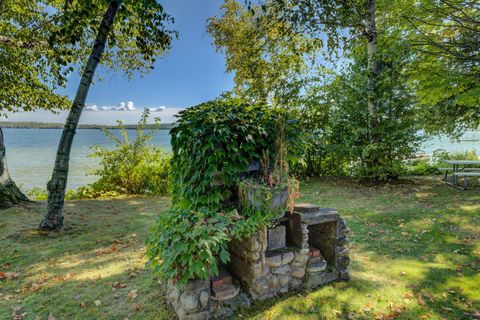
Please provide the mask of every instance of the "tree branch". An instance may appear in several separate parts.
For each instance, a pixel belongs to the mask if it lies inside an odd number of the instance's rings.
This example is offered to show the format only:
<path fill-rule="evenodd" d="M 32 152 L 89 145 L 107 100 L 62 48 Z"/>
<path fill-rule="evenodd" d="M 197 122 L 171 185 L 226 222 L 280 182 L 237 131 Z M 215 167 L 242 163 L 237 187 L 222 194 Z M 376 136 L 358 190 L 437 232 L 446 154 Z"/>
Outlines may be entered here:
<path fill-rule="evenodd" d="M 2 44 L 13 47 L 22 48 L 32 48 L 38 46 L 46 45 L 47 43 L 44 41 L 38 41 L 30 42 L 22 41 L 18 41 L 9 37 L 4 36 L 0 35 L 0 44 Z"/>

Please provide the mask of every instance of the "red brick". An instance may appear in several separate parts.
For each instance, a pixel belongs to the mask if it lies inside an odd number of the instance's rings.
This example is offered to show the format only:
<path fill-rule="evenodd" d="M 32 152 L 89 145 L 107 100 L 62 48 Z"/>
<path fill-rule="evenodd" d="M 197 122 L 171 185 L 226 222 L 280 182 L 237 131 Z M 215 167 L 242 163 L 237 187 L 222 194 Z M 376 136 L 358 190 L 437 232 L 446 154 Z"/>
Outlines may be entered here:
<path fill-rule="evenodd" d="M 217 288 L 223 285 L 224 284 L 224 280 L 222 279 L 211 279 L 211 287 L 213 288 Z"/>
<path fill-rule="evenodd" d="M 316 257 L 320 256 L 320 250 L 317 249 L 313 247 L 310 247 L 309 252 L 309 257 Z"/>
<path fill-rule="evenodd" d="M 230 275 L 226 270 L 222 269 L 221 269 L 218 276 L 211 278 L 211 284 L 212 288 L 217 288 L 225 284 L 230 284 L 232 283 L 232 279 Z"/>

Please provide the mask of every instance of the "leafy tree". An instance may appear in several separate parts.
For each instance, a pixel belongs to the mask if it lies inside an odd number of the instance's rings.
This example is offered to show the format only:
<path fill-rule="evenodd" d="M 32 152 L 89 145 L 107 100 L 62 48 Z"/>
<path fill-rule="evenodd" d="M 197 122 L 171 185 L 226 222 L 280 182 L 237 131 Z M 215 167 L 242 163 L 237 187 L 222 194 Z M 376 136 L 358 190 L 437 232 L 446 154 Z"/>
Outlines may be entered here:
<path fill-rule="evenodd" d="M 364 89 L 367 100 L 365 111 L 367 115 L 368 131 L 368 136 L 371 143 L 376 144 L 382 139 L 378 132 L 378 125 L 382 118 L 378 111 L 378 80 L 380 71 L 380 64 L 378 48 L 377 13 L 377 0 L 356 0 L 344 1 L 314 0 L 274 0 L 275 5 L 279 6 L 281 15 L 276 17 L 282 21 L 288 21 L 293 28 L 293 32 L 307 32 L 311 38 L 318 38 L 321 33 L 327 37 L 328 48 L 333 52 L 343 47 L 348 49 L 351 39 L 363 41 L 367 49 L 367 62 L 366 75 L 368 86 Z M 368 166 L 375 167 L 383 160 L 375 157 L 376 153 L 372 153 L 370 158 L 365 160 Z"/>
<path fill-rule="evenodd" d="M 406 75 L 402 72 L 409 55 L 405 45 L 400 40 L 392 41 L 394 37 L 390 33 L 390 37 L 379 37 L 379 43 L 382 47 L 381 56 L 381 72 L 378 77 L 377 88 L 378 113 L 381 114 L 381 120 L 377 123 L 375 134 L 383 136 L 373 144 L 369 137 L 368 114 L 364 112 L 364 107 L 367 102 L 367 97 L 364 93 L 368 85 L 368 80 L 364 75 L 368 66 L 366 47 L 359 43 L 348 57 L 350 62 L 342 71 L 323 86 L 307 94 L 314 102 L 306 109 L 315 121 L 308 123 L 310 131 L 317 132 L 318 141 L 311 144 L 318 148 L 318 161 L 323 162 L 323 168 L 318 168 L 322 173 L 333 174 L 352 174 L 361 178 L 384 180 L 395 178 L 404 172 L 402 160 L 412 157 L 418 149 L 421 139 L 418 135 L 417 116 L 417 108 L 414 93 L 407 84 Z M 375 166 L 368 162 L 371 158 L 381 159 Z"/>
<path fill-rule="evenodd" d="M 295 105 L 295 99 L 301 95 L 306 84 L 311 82 L 316 73 L 315 55 L 323 43 L 317 39 L 309 39 L 301 33 L 295 33 L 285 32 L 291 29 L 288 23 L 274 18 L 279 14 L 277 6 L 252 6 L 248 9 L 236 0 L 226 0 L 221 7 L 222 15 L 218 17 L 211 17 L 208 22 L 207 30 L 214 40 L 214 44 L 218 51 L 224 52 L 226 56 L 226 68 L 228 72 L 234 72 L 235 90 L 236 95 L 249 100 L 283 106 L 290 106 Z"/>
<path fill-rule="evenodd" d="M 311 131 L 305 138 L 310 142 L 306 151 L 305 164 L 311 170 L 315 170 L 314 158 L 316 153 L 336 155 L 328 161 L 339 164 L 339 157 L 350 164 L 360 162 L 358 175 L 374 180 L 385 179 L 397 176 L 399 171 L 393 167 L 390 173 L 387 166 L 394 164 L 398 168 L 399 160 L 410 154 L 415 147 L 411 111 L 403 113 L 398 110 L 413 110 L 413 99 L 410 91 L 398 84 L 405 79 L 400 72 L 405 66 L 402 61 L 408 62 L 411 58 L 399 33 L 394 32 L 390 27 L 394 18 L 390 13 L 394 4 L 386 1 L 356 1 L 266 0 L 257 5 L 248 4 L 247 9 L 236 9 L 237 14 L 226 14 L 220 19 L 211 19 L 219 25 L 214 25 L 217 33 L 212 33 L 217 45 L 226 48 L 227 62 L 236 73 L 236 85 L 239 86 L 239 78 L 251 64 L 247 66 L 241 64 L 251 53 L 242 58 L 242 53 L 252 47 L 246 39 L 262 39 L 252 41 L 254 46 L 261 44 L 254 52 L 259 58 L 271 57 L 260 61 L 267 63 L 273 70 L 280 69 L 271 62 L 286 53 L 297 52 L 298 58 L 308 68 L 307 58 L 317 66 L 320 54 L 337 65 L 338 77 L 330 77 L 324 73 L 309 70 L 303 73 L 297 72 L 293 64 L 283 64 L 282 68 L 291 72 L 282 72 L 286 80 L 293 75 L 301 80 L 300 94 L 292 97 L 290 93 L 286 95 L 293 104 L 300 106 L 304 116 L 304 124 Z M 306 44 L 315 44 L 304 51 L 288 45 L 289 41 L 272 43 L 279 49 L 267 52 L 268 43 L 277 40 L 270 36 L 275 29 L 279 38 L 295 38 Z M 408 130 L 404 131 L 406 138 L 399 141 L 405 143 L 403 153 L 387 151 L 387 145 L 395 135 L 394 131 L 405 125 L 409 125 Z M 351 148 L 361 152 L 342 153 L 346 150 L 336 138 L 332 141 L 328 140 L 334 131 L 344 138 L 352 140 Z M 341 99 L 344 103 L 321 102 L 321 98 L 333 93 L 342 93 L 348 96 Z M 340 124 L 337 120 L 340 114 L 350 117 L 350 123 L 339 132 Z M 278 29 L 258 28 L 258 22 L 265 18 L 269 26 L 276 25 Z M 400 103 L 396 116 L 392 116 L 394 103 Z M 402 126 L 391 125 L 403 117 Z M 245 28 L 252 30 L 248 35 L 242 35 Z M 241 80 L 249 84 L 255 81 L 247 78 Z M 337 166 L 342 173 L 346 167 Z M 253 16 L 245 20 L 237 17 Z M 225 1 L 227 8 L 231 1 Z M 252 73 L 252 78 L 258 76 Z M 324 110 L 330 110 L 330 115 Z"/>
<path fill-rule="evenodd" d="M 93 43 L 89 58 L 83 66 L 82 76 L 69 114 L 67 118 L 58 149 L 52 177 L 47 186 L 49 194 L 46 214 L 40 225 L 43 230 L 60 229 L 63 225 L 63 215 L 64 199 L 68 175 L 70 152 L 75 133 L 97 66 L 101 61 L 105 61 L 107 66 L 115 67 L 126 72 L 127 76 L 132 76 L 134 71 L 147 71 L 153 68 L 155 57 L 161 54 L 170 47 L 172 33 L 165 29 L 165 23 L 172 21 L 170 16 L 163 11 L 163 7 L 154 0 L 144 0 L 140 1 L 128 0 L 92 1 L 79 0 L 68 2 L 64 9 L 64 13 L 58 24 L 60 28 L 51 41 L 55 44 L 55 39 L 67 37 L 71 40 L 72 48 L 79 43 Z M 102 19 L 98 19 L 100 12 L 104 12 Z M 101 60 L 104 53 L 109 59 Z"/>
<path fill-rule="evenodd" d="M 61 52 L 59 47 L 53 48 L 49 42 L 49 38 L 55 29 L 54 21 L 58 18 L 58 14 L 51 13 L 47 7 L 56 5 L 50 1 L 0 0 L 0 116 L 7 116 L 7 112 L 26 111 L 34 110 L 39 108 L 50 109 L 66 107 L 68 102 L 67 98 L 56 93 L 55 89 L 65 84 L 65 77 L 71 70 L 64 68 L 66 61 L 74 61 L 77 56 L 75 52 Z M 0 160 L 2 164 L 0 168 L 0 198 L 4 208 L 27 200 L 11 178 L 9 174 L 5 154 L 6 154 L 3 131 L 0 135 Z"/>
<path fill-rule="evenodd" d="M 433 133 L 443 132 L 453 135 L 459 135 L 468 127 L 477 128 L 480 124 L 480 113 L 478 109 L 480 105 L 480 4 L 478 0 L 422 0 L 414 3 L 410 1 L 401 1 L 395 13 L 399 17 L 397 27 L 405 31 L 410 46 L 415 53 L 415 58 L 408 69 L 411 76 L 411 83 L 416 90 L 419 101 L 422 105 L 421 111 L 424 124 L 427 131 Z"/>

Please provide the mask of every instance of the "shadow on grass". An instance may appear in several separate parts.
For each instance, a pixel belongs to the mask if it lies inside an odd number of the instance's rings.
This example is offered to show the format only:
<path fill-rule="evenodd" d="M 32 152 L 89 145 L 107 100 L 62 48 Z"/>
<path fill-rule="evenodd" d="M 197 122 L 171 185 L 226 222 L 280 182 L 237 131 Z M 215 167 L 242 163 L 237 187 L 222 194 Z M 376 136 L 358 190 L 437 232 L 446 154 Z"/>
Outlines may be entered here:
<path fill-rule="evenodd" d="M 241 311 L 236 317 L 283 319 L 314 319 L 333 318 L 356 319 L 442 319 L 472 319 L 474 310 L 479 309 L 479 288 L 475 284 L 479 278 L 478 242 L 480 233 L 480 195 L 474 191 L 463 192 L 448 188 L 434 179 L 415 180 L 372 188 L 343 181 L 331 182 L 311 181 L 304 187 L 302 200 L 338 208 L 352 230 L 351 236 L 352 280 L 347 283 L 336 283 L 312 291 L 292 293 L 254 304 L 254 308 Z M 46 236 L 32 234 L 44 213 L 44 204 L 4 211 L 0 228 L 0 271 L 14 271 L 20 273 L 20 279 L 4 282 L 0 288 L 0 318 L 11 318 L 13 308 L 22 306 L 33 320 L 37 315 L 44 319 L 50 313 L 59 319 L 171 319 L 172 315 L 165 304 L 160 287 L 144 267 L 143 243 L 147 231 L 160 213 L 168 207 L 170 200 L 155 198 L 128 198 L 124 199 L 68 202 L 65 212 L 66 231 Z M 132 290 L 138 290 L 135 298 L 128 298 Z"/>
<path fill-rule="evenodd" d="M 68 202 L 65 208 L 65 230 L 59 233 L 39 234 L 36 230 L 45 209 L 45 203 L 38 203 L 25 208 L 15 208 L 2 212 L 2 217 L 7 223 L 0 225 L 0 232 L 3 236 L 0 240 L 0 272 L 16 272 L 20 278 L 4 281 L 0 287 L 0 319 L 11 319 L 14 312 L 19 315 L 26 313 L 27 319 L 36 317 L 45 318 L 50 314 L 59 319 L 171 319 L 172 315 L 163 302 L 161 288 L 144 267 L 146 262 L 143 245 L 148 228 L 154 223 L 159 214 L 169 206 L 169 199 L 161 198 L 129 198 L 125 199 L 80 201 Z"/>
<path fill-rule="evenodd" d="M 339 288 L 337 284 L 321 288 L 309 294 L 289 295 L 258 303 L 254 311 L 248 314 L 255 318 L 268 317 L 274 319 L 302 318 L 309 319 L 335 318 L 356 319 L 422 319 L 473 319 L 473 315 L 480 309 L 480 287 L 473 285 L 480 280 L 479 271 L 478 247 L 480 236 L 480 195 L 478 190 L 461 191 L 450 188 L 437 179 L 430 178 L 420 180 L 413 178 L 393 184 L 386 184 L 376 187 L 366 186 L 343 179 L 331 181 L 312 180 L 305 186 L 301 200 L 339 209 L 352 231 L 350 236 L 352 257 L 352 281 Z M 364 300 L 365 295 L 373 297 Z"/>

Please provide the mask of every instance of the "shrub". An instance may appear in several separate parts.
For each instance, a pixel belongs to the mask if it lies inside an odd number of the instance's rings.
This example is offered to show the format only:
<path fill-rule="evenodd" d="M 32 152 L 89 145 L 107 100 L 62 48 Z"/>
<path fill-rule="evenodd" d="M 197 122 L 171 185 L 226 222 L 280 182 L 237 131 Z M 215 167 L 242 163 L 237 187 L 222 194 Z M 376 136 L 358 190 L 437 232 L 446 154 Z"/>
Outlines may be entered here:
<path fill-rule="evenodd" d="M 189 279 L 207 279 L 212 275 L 218 275 L 217 258 L 226 264 L 229 260 L 227 244 L 231 238 L 242 238 L 255 232 L 269 223 L 270 217 L 258 211 L 244 212 L 241 217 L 236 210 L 213 212 L 204 208 L 196 210 L 173 208 L 161 214 L 155 225 L 151 228 L 146 242 L 147 246 L 146 254 L 149 259 L 149 264 L 155 274 L 164 279 L 172 279 L 178 282 L 180 286 L 185 285 Z"/>
<path fill-rule="evenodd" d="M 93 151 L 90 157 L 95 158 L 100 158 L 100 168 L 94 171 L 94 174 L 99 176 L 99 180 L 93 183 L 87 188 L 79 191 L 86 197 L 98 197 L 105 193 L 167 195 L 169 188 L 169 177 L 171 156 L 160 148 L 149 144 L 152 138 L 153 131 L 146 133 L 144 131 L 149 114 L 148 110 L 145 110 L 138 124 L 136 131 L 136 139 L 130 140 L 127 131 L 121 122 L 119 122 L 120 132 L 120 138 L 108 130 L 103 130 L 106 135 L 115 145 L 115 149 L 109 149 L 98 145 L 93 147 Z"/>
<path fill-rule="evenodd" d="M 406 173 L 410 175 L 419 175 L 417 176 L 426 175 L 432 175 L 439 174 L 440 172 L 437 166 L 433 165 L 428 159 L 415 159 L 406 164 Z"/>
<path fill-rule="evenodd" d="M 173 279 L 178 280 L 180 285 L 184 285 L 188 280 L 197 278 L 206 279 L 212 273 L 218 273 L 216 260 L 218 255 L 223 262 L 227 263 L 229 258 L 226 244 L 228 239 L 228 225 L 232 222 L 227 216 L 217 215 L 203 209 L 195 211 L 175 208 L 161 214 L 157 222 L 150 231 L 147 241 L 147 255 L 150 259 L 150 264 L 154 272 L 166 279 Z"/>
<path fill-rule="evenodd" d="M 48 194 L 46 189 L 43 189 L 39 187 L 34 187 L 26 192 L 26 194 L 28 197 L 28 198 L 39 201 L 42 200 L 47 200 L 48 198 Z"/>
<path fill-rule="evenodd" d="M 82 186 L 77 189 L 67 189 L 65 196 L 65 200 L 77 200 L 86 199 L 105 198 L 107 199 L 121 196 L 121 193 L 114 191 L 108 191 L 94 190 L 90 185 Z M 34 187 L 26 192 L 28 197 L 34 200 L 40 201 L 48 199 L 48 190 L 38 187 Z"/>

